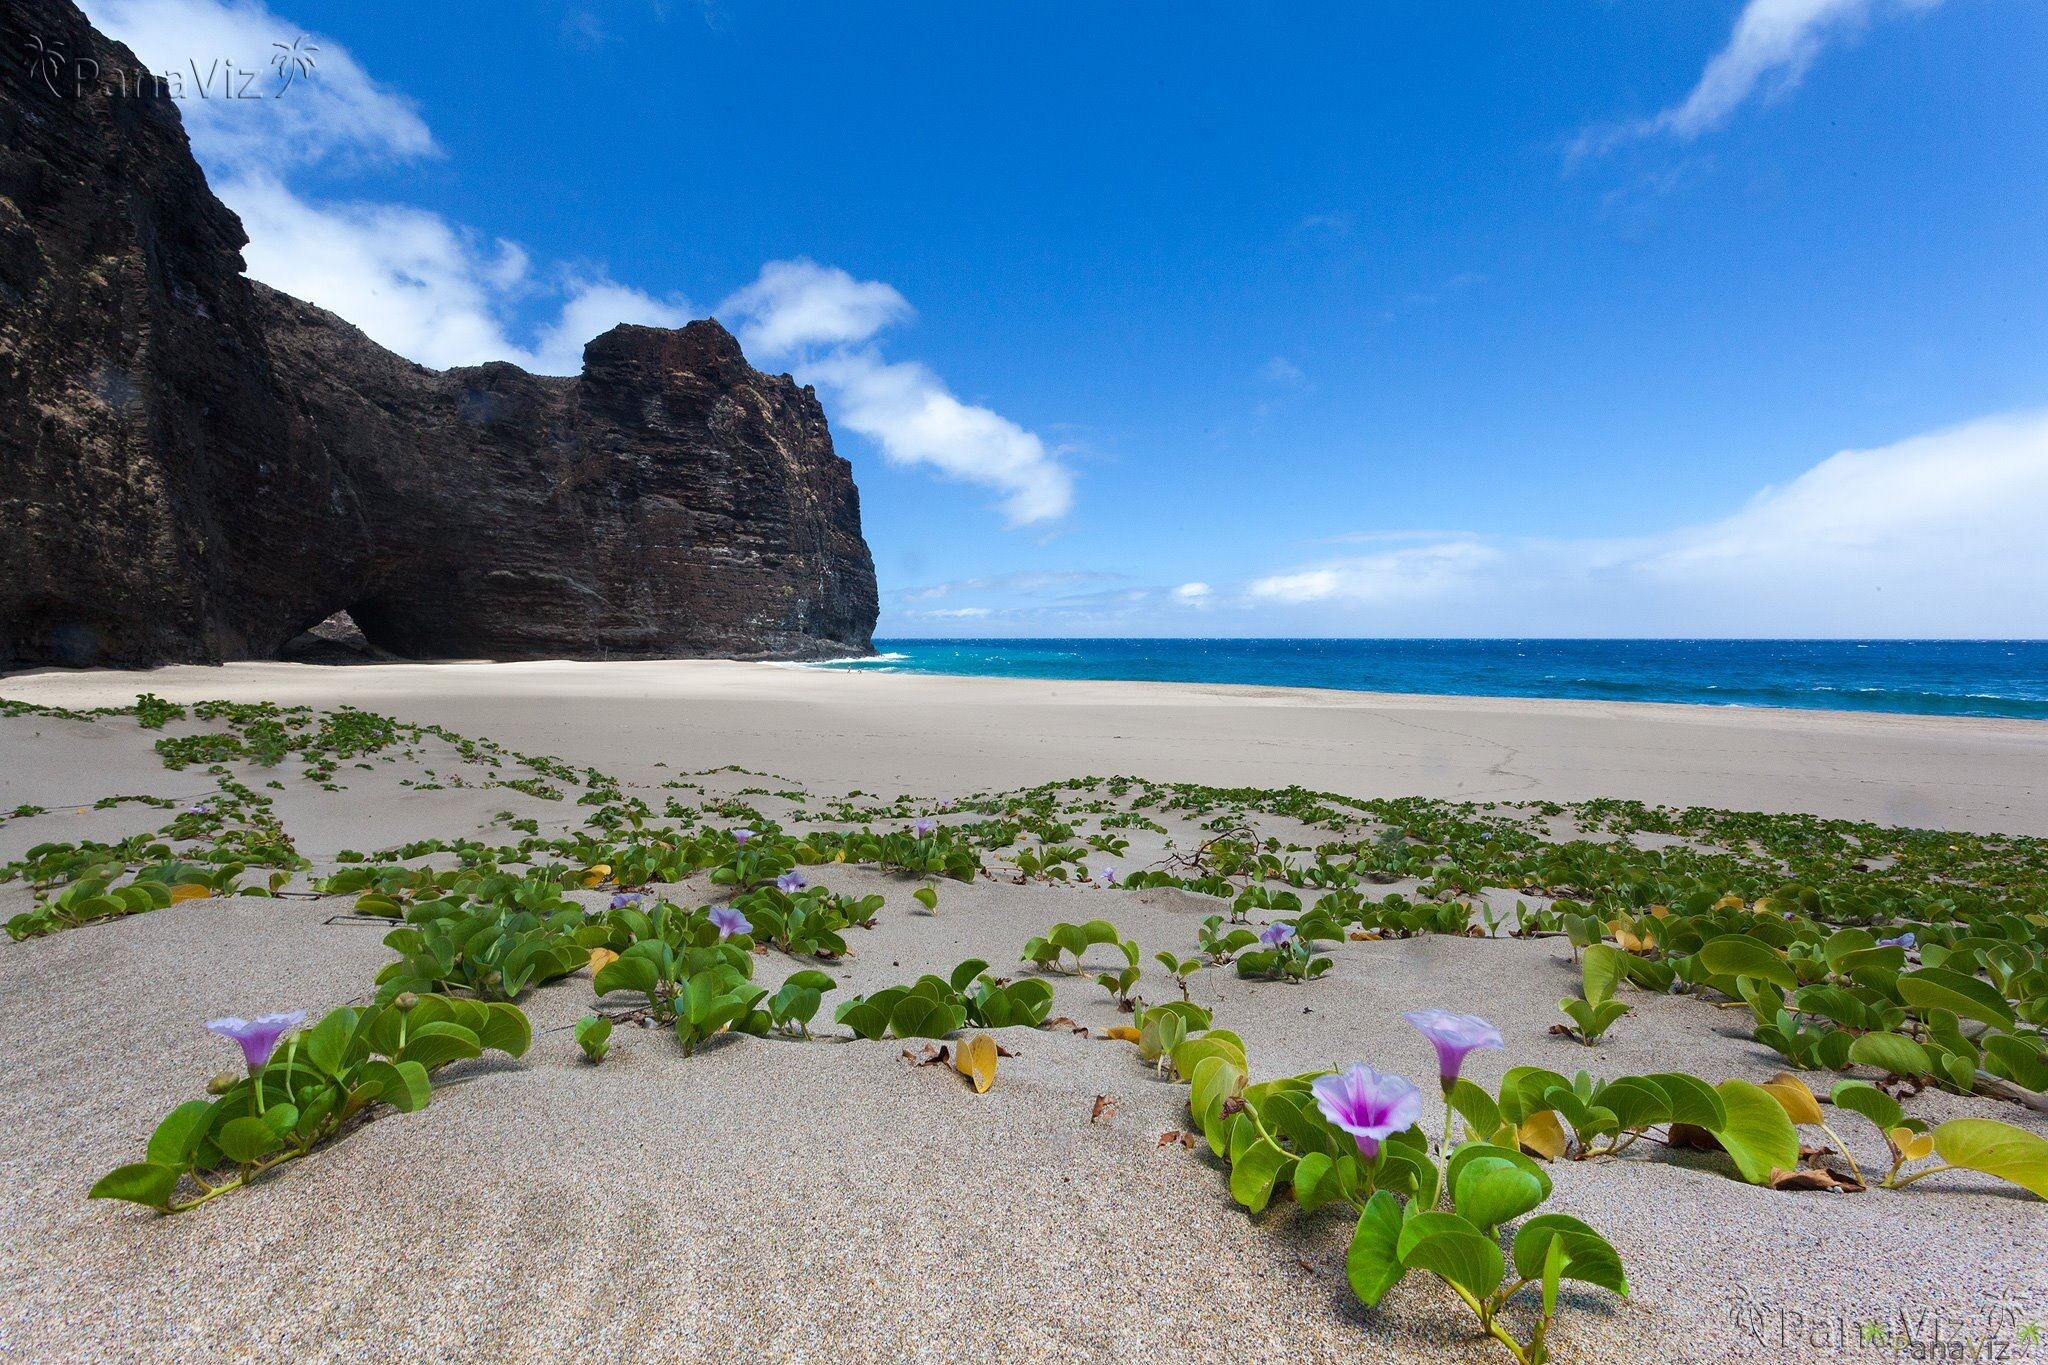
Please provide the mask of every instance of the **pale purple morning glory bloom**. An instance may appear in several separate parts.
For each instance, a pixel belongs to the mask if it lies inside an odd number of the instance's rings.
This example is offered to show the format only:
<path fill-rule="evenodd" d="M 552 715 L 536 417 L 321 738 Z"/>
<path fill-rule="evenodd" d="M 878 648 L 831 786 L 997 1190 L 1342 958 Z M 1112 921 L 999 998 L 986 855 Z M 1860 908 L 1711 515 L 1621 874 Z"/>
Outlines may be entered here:
<path fill-rule="evenodd" d="M 916 821 L 913 827 L 916 837 L 921 839 L 929 837 L 935 829 L 935 822 L 927 817 Z"/>
<path fill-rule="evenodd" d="M 708 917 L 712 924 L 719 929 L 721 939 L 750 932 L 752 925 L 743 912 L 728 906 L 721 906 L 710 909 Z"/>
<path fill-rule="evenodd" d="M 637 906 L 643 897 L 641 892 L 618 892 L 611 897 L 610 906 L 614 910 Z"/>
<path fill-rule="evenodd" d="M 1340 1073 L 1319 1077 L 1310 1086 L 1318 1107 L 1328 1120 L 1354 1137 L 1362 1155 L 1370 1159 L 1378 1156 L 1382 1139 L 1413 1126 L 1422 1116 L 1422 1096 L 1417 1087 L 1399 1075 L 1379 1073 L 1359 1062 Z"/>
<path fill-rule="evenodd" d="M 943 812 L 949 812 L 954 808 L 954 803 L 950 798 L 939 803 L 937 809 Z"/>
<path fill-rule="evenodd" d="M 1447 1089 L 1458 1077 L 1463 1061 L 1473 1050 L 1505 1048 L 1501 1032 L 1481 1017 L 1454 1013 L 1440 1008 L 1405 1012 L 1403 1018 L 1419 1030 L 1434 1046 L 1438 1055 L 1442 1083 Z"/>
<path fill-rule="evenodd" d="M 200 816 L 210 816 L 212 812 L 211 804 L 199 803 L 188 808 L 188 813 Z"/>
<path fill-rule="evenodd" d="M 283 1036 L 304 1023 L 309 1014 L 304 1010 L 261 1015 L 253 1021 L 231 1016 L 205 1021 L 206 1028 L 234 1041 L 241 1047 L 248 1067 L 252 1072 L 260 1069 L 268 1062 Z"/>
<path fill-rule="evenodd" d="M 1270 949 L 1279 948 L 1289 943 L 1297 934 L 1294 926 L 1281 922 L 1276 922 L 1265 927 L 1258 936 L 1260 943 Z"/>
<path fill-rule="evenodd" d="M 1098 875 L 1100 880 L 1103 884 L 1111 886 L 1115 885 L 1118 875 L 1117 868 L 1103 868 Z"/>
<path fill-rule="evenodd" d="M 1917 940 L 1914 932 L 1908 931 L 1897 937 L 1877 940 L 1877 947 L 1897 947 L 1909 949 L 1915 946 Z"/>
<path fill-rule="evenodd" d="M 753 835 L 753 830 L 746 828 L 737 828 L 732 831 L 732 836 L 737 846 L 743 847 Z"/>
<path fill-rule="evenodd" d="M 804 878 L 794 870 L 781 874 L 776 883 L 778 889 L 787 894 L 793 894 L 803 889 L 807 884 Z"/>

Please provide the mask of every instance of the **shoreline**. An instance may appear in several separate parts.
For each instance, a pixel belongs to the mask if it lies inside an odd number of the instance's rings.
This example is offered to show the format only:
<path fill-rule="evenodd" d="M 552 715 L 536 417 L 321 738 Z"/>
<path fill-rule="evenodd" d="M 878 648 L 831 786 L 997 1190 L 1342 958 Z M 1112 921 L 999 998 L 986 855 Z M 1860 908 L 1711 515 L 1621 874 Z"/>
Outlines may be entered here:
<path fill-rule="evenodd" d="M 175 666 L 143 671 L 40 671 L 0 677 L 0 697 L 59 706 L 127 705 L 142 691 L 183 703 L 216 698 L 378 709 L 642 778 L 653 778 L 652 753 L 710 767 L 734 763 L 848 787 L 965 792 L 1118 772 L 1222 786 L 1295 784 L 1357 796 L 1432 796 L 1458 800 L 1631 798 L 1657 804 L 1788 811 L 1893 824 L 2020 834 L 2048 833 L 2048 726 L 2029 720 L 1787 708 L 1363 692 L 1226 683 L 1171 683 L 892 673 L 720 660 L 319 665 L 265 662 Z"/>

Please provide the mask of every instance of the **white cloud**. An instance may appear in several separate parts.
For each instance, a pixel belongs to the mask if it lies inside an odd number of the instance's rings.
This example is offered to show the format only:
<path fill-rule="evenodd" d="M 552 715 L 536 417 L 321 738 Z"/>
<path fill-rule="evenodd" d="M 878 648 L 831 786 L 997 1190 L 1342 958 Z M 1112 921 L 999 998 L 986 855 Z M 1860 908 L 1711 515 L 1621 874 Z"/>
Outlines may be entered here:
<path fill-rule="evenodd" d="M 806 259 L 767 262 L 756 280 L 727 298 L 718 309 L 741 320 L 740 337 L 747 350 L 783 356 L 809 347 L 853 345 L 867 341 L 883 328 L 915 316 L 909 304 L 896 289 L 880 281 L 856 281 L 846 270 L 821 265 Z"/>
<path fill-rule="evenodd" d="M 905 613 L 910 617 L 922 619 L 978 619 L 988 617 L 991 613 L 991 608 L 975 606 L 945 609 L 932 609 Z"/>
<path fill-rule="evenodd" d="M 881 329 L 910 315 L 910 306 L 895 289 L 876 281 L 859 282 L 844 271 L 800 260 L 767 263 L 756 281 L 727 298 L 716 311 L 737 321 L 742 342 L 759 357 L 788 358 L 801 378 L 827 389 L 836 422 L 873 440 L 890 462 L 931 467 L 950 478 L 990 486 L 1003 494 L 1002 509 L 1013 526 L 1059 518 L 1071 508 L 1073 476 L 1040 437 L 990 409 L 960 401 L 937 375 L 920 363 L 885 360 L 871 340 Z"/>
<path fill-rule="evenodd" d="M 693 315 L 687 300 L 635 290 L 588 269 L 536 271 L 524 250 L 405 204 L 314 201 L 289 184 L 290 171 L 318 162 L 401 161 L 439 153 L 429 129 L 410 100 L 376 83 L 338 42 L 314 36 L 254 0 L 88 0 L 89 15 L 105 31 L 127 43 L 153 72 L 225 62 L 266 77 L 265 94 L 281 86 L 295 43 L 313 62 L 273 99 L 184 99 L 179 103 L 197 155 L 251 237 L 244 256 L 251 276 L 338 313 L 384 346 L 437 369 L 503 359 L 540 373 L 579 374 L 584 343 L 621 322 L 677 327 Z M 875 440 L 886 458 L 999 489 L 1009 521 L 1022 524 L 1058 518 L 1072 506 L 1072 475 L 1038 436 L 985 407 L 964 403 L 924 365 L 885 361 L 869 343 L 878 332 L 915 315 L 895 288 L 808 260 L 773 261 L 720 307 L 740 322 L 742 343 L 756 358 L 795 357 L 805 377 L 829 389 L 838 422 Z M 559 300 L 559 312 L 522 342 L 516 318 L 537 299 Z"/>
<path fill-rule="evenodd" d="M 1999 589 L 2003 584 L 1970 581 L 1991 573 L 2013 574 L 2048 591 L 2048 553 L 2041 548 L 2042 527 L 2048 524 L 2048 413 L 1991 418 L 1876 449 L 1840 451 L 1785 485 L 1762 490 L 1741 510 L 1717 523 L 1687 533 L 1646 561 L 1646 567 L 1678 582 L 1713 577 L 1755 580 L 1895 576 L 1903 569 L 1917 577 L 1938 578 L 1954 589 Z"/>
<path fill-rule="evenodd" d="M 338 313 L 389 349 L 437 369 L 503 359 L 543 374 L 579 374 L 583 343 L 621 321 L 675 327 L 693 315 L 685 299 L 655 297 L 613 282 L 599 272 L 558 269 L 537 276 L 526 252 L 515 243 L 487 238 L 431 212 L 396 203 L 316 201 L 287 184 L 290 171 L 321 161 L 407 160 L 439 153 L 429 130 L 410 101 L 373 81 L 341 44 L 314 35 L 252 0 L 90 0 L 88 14 L 104 31 L 128 44 L 150 71 L 184 72 L 180 114 L 221 199 L 239 214 L 250 240 L 243 254 L 250 276 Z M 556 318 L 534 329 L 530 345 L 519 341 L 513 321 L 522 303 L 538 298 L 561 301 Z M 260 99 L 218 98 L 229 65 L 261 74 Z M 285 85 L 271 58 L 289 59 L 294 45 L 309 53 L 313 68 Z M 213 94 L 200 98 L 200 77 Z"/>
<path fill-rule="evenodd" d="M 1727 44 L 1708 62 L 1688 97 L 1651 118 L 1587 133 L 1574 144 L 1575 154 L 1604 150 L 1627 139 L 1666 134 L 1690 140 L 1718 127 L 1752 97 L 1776 98 L 1795 90 L 1829 41 L 1856 32 L 1871 19 L 1887 12 L 1920 11 L 1938 6 L 1943 0 L 1748 0 L 1738 17 Z"/>
<path fill-rule="evenodd" d="M 2048 411 L 1996 417 L 1870 449 L 1838 452 L 1718 520 L 1662 533 L 1635 526 L 1607 539 L 1547 540 L 1444 536 L 1378 552 L 1323 561 L 1250 582 L 1244 601 L 1262 608 L 1314 608 L 1317 627 L 1396 633 L 1508 635 L 1665 635 L 1952 637 L 2037 637 L 2048 633 L 2048 554 L 2041 550 L 2041 527 L 2048 524 Z"/>
<path fill-rule="evenodd" d="M 272 12 L 257 0 L 83 0 L 82 7 L 97 28 L 129 46 L 150 71 L 166 78 L 199 158 L 214 171 L 278 173 L 282 168 L 332 158 L 413 158 L 437 152 L 431 133 L 411 100 L 376 83 L 342 46 Z M 292 64 L 300 56 L 311 62 L 311 73 L 303 73 Z M 253 82 L 230 75 L 230 68 L 255 75 Z"/>
<path fill-rule="evenodd" d="M 1175 588 L 1172 595 L 1179 602 L 1190 605 L 1199 606 L 1206 604 L 1212 595 L 1213 591 L 1209 584 L 1197 581 L 1182 584 Z"/>
<path fill-rule="evenodd" d="M 244 253 L 250 275 L 295 296 L 329 307 L 394 351 L 437 369 L 504 359 L 540 374 L 579 374 L 583 343 L 621 321 L 676 327 L 693 315 L 685 300 L 657 299 L 599 276 L 536 281 L 525 251 L 505 240 L 489 242 L 429 211 L 385 203 L 317 203 L 301 197 L 272 177 L 255 175 L 219 183 L 217 192 L 241 217 L 251 240 Z M 531 346 L 515 341 L 507 321 L 517 300 L 538 293 L 563 299 L 558 317 L 538 330 Z"/>
<path fill-rule="evenodd" d="M 1254 598 L 1292 604 L 1338 601 L 1363 605 L 1376 605 L 1443 595 L 1500 558 L 1497 549 L 1473 539 L 1460 539 L 1336 559 L 1288 573 L 1257 579 L 1248 588 Z"/>

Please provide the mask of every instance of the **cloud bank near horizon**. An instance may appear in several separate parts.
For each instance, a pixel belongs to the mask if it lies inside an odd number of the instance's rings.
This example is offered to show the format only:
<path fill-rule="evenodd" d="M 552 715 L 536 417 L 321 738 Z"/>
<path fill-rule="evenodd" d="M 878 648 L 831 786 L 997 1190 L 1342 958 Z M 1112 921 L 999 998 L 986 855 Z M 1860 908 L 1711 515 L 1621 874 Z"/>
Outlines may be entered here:
<path fill-rule="evenodd" d="M 1840 451 L 1717 519 L 1691 526 L 1595 539 L 1513 538 L 1442 532 L 1376 532 L 1354 537 L 1372 548 L 1299 563 L 1225 587 L 1216 577 L 1178 587 L 1125 585 L 1112 592 L 1088 591 L 1086 575 L 1047 576 L 1022 588 L 998 580 L 918 590 L 923 596 L 982 597 L 979 620 L 991 634 L 1166 634 L 1586 636 L 2048 636 L 2048 561 L 2039 529 L 2048 523 L 2048 411 L 1985 419 L 1872 449 Z M 891 594 L 880 634 L 944 634 L 924 624 L 909 594 Z"/>

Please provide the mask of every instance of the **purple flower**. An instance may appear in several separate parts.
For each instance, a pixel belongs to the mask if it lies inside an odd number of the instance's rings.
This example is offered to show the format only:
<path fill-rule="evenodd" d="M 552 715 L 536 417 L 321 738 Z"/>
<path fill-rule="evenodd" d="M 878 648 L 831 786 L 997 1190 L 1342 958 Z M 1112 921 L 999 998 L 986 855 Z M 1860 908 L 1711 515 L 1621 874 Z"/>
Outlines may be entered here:
<path fill-rule="evenodd" d="M 743 912 L 728 906 L 722 906 L 711 908 L 708 916 L 712 924 L 718 928 L 721 940 L 737 934 L 749 933 L 752 927 L 750 922 Z"/>
<path fill-rule="evenodd" d="M 199 816 L 209 816 L 213 813 L 210 803 L 198 803 L 188 808 L 187 813 Z"/>
<path fill-rule="evenodd" d="M 638 906 L 642 898 L 642 893 L 634 891 L 614 893 L 610 901 L 610 908 L 615 910 Z"/>
<path fill-rule="evenodd" d="M 1404 1019 L 1419 1030 L 1434 1046 L 1438 1055 L 1442 1083 L 1446 1089 L 1457 1079 L 1464 1060 L 1471 1051 L 1487 1048 L 1502 1049 L 1505 1042 L 1496 1028 L 1480 1017 L 1455 1013 L 1441 1009 L 1404 1012 Z"/>
<path fill-rule="evenodd" d="M 736 828 L 731 832 L 736 845 L 743 848 L 754 833 L 750 828 Z"/>
<path fill-rule="evenodd" d="M 804 878 L 797 872 L 793 870 L 780 875 L 777 880 L 776 885 L 779 890 L 787 894 L 793 894 L 803 889 L 807 884 Z"/>
<path fill-rule="evenodd" d="M 1259 942 L 1267 948 L 1276 949 L 1286 945 L 1297 935 L 1293 925 L 1282 922 L 1276 922 L 1265 927 L 1258 936 Z"/>
<path fill-rule="evenodd" d="M 268 1062 L 283 1036 L 301 1025 L 309 1015 L 303 1010 L 262 1015 L 252 1021 L 230 1016 L 206 1021 L 205 1027 L 238 1043 L 243 1052 L 247 1066 L 252 1072 L 260 1069 Z"/>
<path fill-rule="evenodd" d="M 942 812 L 950 812 L 954 807 L 954 801 L 950 799 L 942 800 L 938 805 L 937 809 Z"/>
<path fill-rule="evenodd" d="M 1896 947 L 1908 949 L 1913 948 L 1917 942 L 1915 932 L 1908 931 L 1895 938 L 1878 939 L 1876 947 Z"/>
<path fill-rule="evenodd" d="M 913 828 L 915 836 L 920 839 L 930 837 L 935 828 L 935 822 L 928 818 L 922 818 L 915 822 Z"/>
<path fill-rule="evenodd" d="M 1099 879 L 1105 886 L 1115 886 L 1118 875 L 1117 869 L 1112 867 L 1103 869 L 1098 874 Z"/>
<path fill-rule="evenodd" d="M 1310 1086 L 1318 1107 L 1328 1120 L 1353 1136 L 1363 1157 L 1377 1158 L 1383 1138 L 1413 1126 L 1422 1114 L 1421 1092 L 1402 1076 L 1379 1073 L 1359 1062 L 1342 1072 L 1317 1078 Z"/>

